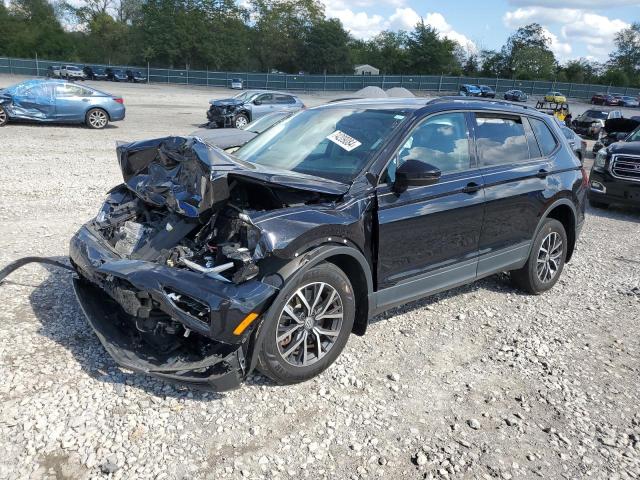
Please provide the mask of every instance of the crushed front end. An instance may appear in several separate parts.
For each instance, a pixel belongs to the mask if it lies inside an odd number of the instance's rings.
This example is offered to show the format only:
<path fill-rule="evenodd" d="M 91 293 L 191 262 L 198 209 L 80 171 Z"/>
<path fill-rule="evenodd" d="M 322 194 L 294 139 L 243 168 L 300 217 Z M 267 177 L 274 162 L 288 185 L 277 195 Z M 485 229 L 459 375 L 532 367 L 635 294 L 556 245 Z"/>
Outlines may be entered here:
<path fill-rule="evenodd" d="M 77 273 L 74 285 L 82 309 L 106 350 L 121 366 L 172 381 L 220 391 L 237 387 L 248 374 L 250 357 L 261 315 L 266 311 L 281 285 L 281 280 L 268 268 L 260 268 L 261 261 L 276 265 L 287 260 L 273 258 L 273 235 L 258 228 L 252 220 L 252 215 L 322 200 L 326 197 L 315 192 L 261 182 L 264 174 L 232 161 L 217 150 L 193 138 L 170 137 L 118 146 L 118 157 L 125 182 L 111 190 L 97 216 L 78 231 L 70 241 L 70 260 Z"/>
<path fill-rule="evenodd" d="M 210 103 L 210 107 L 207 112 L 207 118 L 210 124 L 222 128 L 233 127 L 235 116 L 243 110 L 244 102 L 236 99 L 228 99 L 226 100 L 212 100 Z"/>

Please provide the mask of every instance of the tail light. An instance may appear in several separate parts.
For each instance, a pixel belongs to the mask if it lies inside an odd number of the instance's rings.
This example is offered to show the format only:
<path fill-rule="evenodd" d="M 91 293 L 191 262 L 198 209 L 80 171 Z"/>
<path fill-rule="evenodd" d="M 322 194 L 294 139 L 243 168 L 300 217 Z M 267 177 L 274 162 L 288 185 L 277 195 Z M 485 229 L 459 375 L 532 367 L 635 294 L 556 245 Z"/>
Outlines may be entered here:
<path fill-rule="evenodd" d="M 581 168 L 582 176 L 582 185 L 586 187 L 588 184 L 589 179 L 588 174 L 585 168 L 583 167 Z"/>
<path fill-rule="evenodd" d="M 114 97 L 114 101 L 120 104 L 124 104 L 123 98 L 119 97 Z"/>

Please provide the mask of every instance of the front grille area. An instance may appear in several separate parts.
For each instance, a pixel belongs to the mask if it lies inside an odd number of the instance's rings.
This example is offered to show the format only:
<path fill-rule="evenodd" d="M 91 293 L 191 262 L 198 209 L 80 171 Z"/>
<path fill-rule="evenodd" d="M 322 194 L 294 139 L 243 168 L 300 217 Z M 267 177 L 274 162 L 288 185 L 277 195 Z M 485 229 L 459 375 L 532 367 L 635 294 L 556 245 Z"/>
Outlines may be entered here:
<path fill-rule="evenodd" d="M 611 160 L 611 172 L 613 176 L 618 178 L 640 182 L 640 156 L 620 155 L 614 155 Z"/>

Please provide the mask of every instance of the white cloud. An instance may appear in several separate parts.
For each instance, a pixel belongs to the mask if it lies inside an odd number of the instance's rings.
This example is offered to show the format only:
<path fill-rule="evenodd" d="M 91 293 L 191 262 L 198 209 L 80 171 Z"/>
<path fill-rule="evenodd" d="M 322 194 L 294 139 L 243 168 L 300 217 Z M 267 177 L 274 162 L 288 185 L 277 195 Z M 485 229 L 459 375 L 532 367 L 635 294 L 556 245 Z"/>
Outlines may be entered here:
<path fill-rule="evenodd" d="M 345 3 L 338 0 L 323 0 L 325 7 L 325 13 L 328 18 L 338 18 L 346 29 L 356 38 L 366 39 L 374 36 L 381 31 L 385 29 L 386 21 L 381 15 L 375 14 L 371 15 L 363 11 L 355 12 L 350 8 L 347 7 Z"/>
<path fill-rule="evenodd" d="M 572 45 L 583 44 L 591 56 L 603 61 L 614 47 L 614 39 L 617 32 L 630 26 L 629 24 L 619 19 L 612 19 L 608 17 L 579 9 L 555 9 L 542 6 L 532 6 L 507 12 L 503 17 L 503 21 L 506 26 L 513 29 L 532 22 L 536 22 L 545 25 L 560 25 L 559 36 L 553 33 L 545 26 L 545 33 L 551 38 L 551 49 L 560 60 L 566 60 L 572 51 Z M 539 1 L 540 4 L 546 4 L 546 1 Z M 636 0 L 639 4 L 640 0 Z"/>

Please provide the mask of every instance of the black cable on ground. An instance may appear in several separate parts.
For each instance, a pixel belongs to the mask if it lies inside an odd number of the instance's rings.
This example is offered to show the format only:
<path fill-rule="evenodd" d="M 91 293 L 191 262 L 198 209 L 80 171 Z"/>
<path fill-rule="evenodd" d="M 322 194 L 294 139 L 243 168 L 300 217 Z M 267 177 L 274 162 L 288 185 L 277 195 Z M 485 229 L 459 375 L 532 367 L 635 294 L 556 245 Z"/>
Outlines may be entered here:
<path fill-rule="evenodd" d="M 69 265 L 61 262 L 50 258 L 44 257 L 24 257 L 9 264 L 0 270 L 0 285 L 6 277 L 19 268 L 30 263 L 40 263 L 47 264 L 66 269 L 72 271 L 76 271 Z"/>

